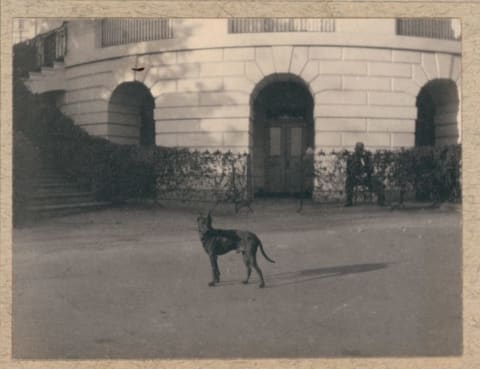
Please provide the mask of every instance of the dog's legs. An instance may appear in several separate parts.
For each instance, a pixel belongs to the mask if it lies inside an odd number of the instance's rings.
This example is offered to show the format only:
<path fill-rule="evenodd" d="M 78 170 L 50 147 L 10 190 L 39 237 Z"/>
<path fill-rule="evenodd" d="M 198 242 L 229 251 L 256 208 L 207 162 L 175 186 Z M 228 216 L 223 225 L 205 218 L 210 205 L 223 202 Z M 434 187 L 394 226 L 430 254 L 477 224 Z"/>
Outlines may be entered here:
<path fill-rule="evenodd" d="M 241 282 L 244 284 L 248 284 L 249 279 L 251 274 L 251 270 L 250 261 L 247 253 L 243 251 L 242 254 L 245 265 L 247 269 L 247 275 L 246 279 Z"/>
<path fill-rule="evenodd" d="M 217 256 L 215 256 L 214 259 L 215 270 L 215 274 L 214 281 L 217 283 L 221 282 L 220 281 L 220 273 L 218 265 Z"/>
<path fill-rule="evenodd" d="M 216 260 L 216 256 L 212 254 L 209 255 L 211 267 L 212 273 L 212 281 L 207 284 L 211 287 L 214 286 L 217 278 L 217 273 L 216 264 L 217 264 Z"/>
<path fill-rule="evenodd" d="M 252 254 L 251 263 L 253 267 L 256 271 L 259 277 L 261 282 L 260 281 L 259 287 L 262 288 L 265 286 L 265 282 L 264 281 L 262 272 L 257 263 L 256 258 L 256 254 L 254 253 Z"/>

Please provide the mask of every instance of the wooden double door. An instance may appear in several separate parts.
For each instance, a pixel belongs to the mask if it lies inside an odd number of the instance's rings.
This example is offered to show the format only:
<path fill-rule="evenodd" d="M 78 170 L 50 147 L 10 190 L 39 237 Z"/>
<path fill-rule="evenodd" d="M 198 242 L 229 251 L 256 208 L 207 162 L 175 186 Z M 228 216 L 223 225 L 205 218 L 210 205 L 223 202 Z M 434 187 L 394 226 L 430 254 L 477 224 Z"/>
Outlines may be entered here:
<path fill-rule="evenodd" d="M 313 143 L 313 132 L 310 132 L 307 122 L 289 121 L 284 122 L 272 122 L 267 125 L 265 154 L 266 158 L 265 166 L 266 170 L 266 190 L 268 194 L 275 195 L 283 195 L 290 196 L 299 194 L 310 191 L 309 179 L 304 174 L 309 170 L 303 166 L 310 164 L 302 159 L 308 146 L 312 147 Z"/>

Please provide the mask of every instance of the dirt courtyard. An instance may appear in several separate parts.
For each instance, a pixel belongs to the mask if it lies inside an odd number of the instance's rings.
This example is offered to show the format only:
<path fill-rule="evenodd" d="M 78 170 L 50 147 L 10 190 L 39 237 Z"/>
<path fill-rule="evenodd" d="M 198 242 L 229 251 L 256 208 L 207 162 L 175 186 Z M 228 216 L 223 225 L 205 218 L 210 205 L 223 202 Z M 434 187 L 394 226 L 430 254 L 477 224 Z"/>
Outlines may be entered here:
<path fill-rule="evenodd" d="M 217 287 L 209 288 L 210 274 L 209 261 L 201 246 L 195 225 L 196 213 L 155 207 L 124 207 L 48 220 L 31 227 L 14 230 L 13 349 L 14 357 L 27 359 L 164 358 L 276 358 L 358 356 L 403 356 L 460 355 L 462 346 L 461 261 L 461 208 L 391 210 L 374 206 L 345 207 L 306 205 L 304 213 L 296 214 L 294 204 L 280 203 L 256 207 L 253 214 L 228 215 L 214 214 L 213 227 L 247 229 L 256 232 L 263 242 L 266 252 L 276 263 L 268 263 L 258 252 L 258 260 L 265 277 L 266 289 L 259 289 L 255 271 L 249 285 L 240 284 L 246 273 L 241 255 L 231 253 L 218 258 L 222 281 Z"/>

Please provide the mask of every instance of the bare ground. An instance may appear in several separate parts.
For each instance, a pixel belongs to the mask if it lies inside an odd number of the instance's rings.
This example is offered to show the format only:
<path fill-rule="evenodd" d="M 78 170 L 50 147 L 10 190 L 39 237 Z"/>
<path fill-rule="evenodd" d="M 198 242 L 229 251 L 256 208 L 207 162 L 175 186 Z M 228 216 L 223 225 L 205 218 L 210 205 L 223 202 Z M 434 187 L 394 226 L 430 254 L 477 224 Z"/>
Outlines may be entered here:
<path fill-rule="evenodd" d="M 372 206 L 349 208 L 307 205 L 302 215 L 295 212 L 295 204 L 287 203 L 257 205 L 254 214 L 214 215 L 214 227 L 254 230 L 263 241 L 267 254 L 277 262 L 273 264 L 258 256 L 267 284 L 265 289 L 257 288 L 258 279 L 253 271 L 251 284 L 245 286 L 240 283 L 246 273 L 240 255 L 231 253 L 219 259 L 222 281 L 218 287 L 209 288 L 210 273 L 208 259 L 200 245 L 195 226 L 196 213 L 185 210 L 127 207 L 49 220 L 33 227 L 14 230 L 14 266 L 13 343 L 14 357 L 35 359 L 156 358 L 223 358 L 369 356 L 403 356 L 460 355 L 462 346 L 461 287 L 461 217 L 459 208 L 389 210 Z"/>

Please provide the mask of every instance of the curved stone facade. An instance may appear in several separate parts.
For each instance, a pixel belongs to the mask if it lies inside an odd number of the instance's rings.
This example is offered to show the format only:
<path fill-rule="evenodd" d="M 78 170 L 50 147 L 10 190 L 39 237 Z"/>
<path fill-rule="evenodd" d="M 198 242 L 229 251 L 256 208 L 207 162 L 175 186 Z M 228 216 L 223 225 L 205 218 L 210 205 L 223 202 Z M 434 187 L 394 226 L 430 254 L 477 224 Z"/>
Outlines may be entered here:
<path fill-rule="evenodd" d="M 61 103 L 62 110 L 90 133 L 106 137 L 119 143 L 135 143 L 138 138 L 127 122 L 109 122 L 108 105 L 112 93 L 121 83 L 136 81 L 144 84 L 150 91 L 155 100 L 156 141 L 157 145 L 241 151 L 248 151 L 250 146 L 251 95 L 258 83 L 266 77 L 278 74 L 289 74 L 303 79 L 314 99 L 315 149 L 350 148 L 360 139 L 370 148 L 395 148 L 414 145 L 415 121 L 417 115 L 416 98 L 422 87 L 430 81 L 440 79 L 451 80 L 460 88 L 460 68 L 461 62 L 459 42 L 390 35 L 371 31 L 381 26 L 386 29 L 393 20 L 364 21 L 364 34 L 345 32 L 323 33 L 226 34 L 226 20 L 184 22 L 181 29 L 199 29 L 189 37 L 100 48 L 96 46 L 98 26 L 94 21 L 75 21 L 69 23 L 67 52 L 63 74 L 65 94 Z M 449 126 L 439 138 L 440 142 L 455 142 L 459 140 L 458 117 L 448 110 L 448 106 L 441 106 L 447 117 L 439 120 Z M 208 30 L 219 30 L 225 27 L 221 35 L 209 38 Z M 143 70 L 134 71 L 135 66 Z"/>
<path fill-rule="evenodd" d="M 328 31 L 304 32 L 248 32 L 248 24 L 245 32 L 233 33 L 227 19 L 173 19 L 166 39 L 127 43 L 102 48 L 102 21 L 76 20 L 67 23 L 67 51 L 63 63 L 33 75 L 28 84 L 36 91 L 63 90 L 59 104 L 62 110 L 80 126 L 92 134 L 104 137 L 118 143 L 138 144 L 141 137 L 137 107 L 126 100 L 112 105 L 111 96 L 116 89 L 133 82 L 143 85 L 153 98 L 154 142 L 161 146 L 253 153 L 255 125 L 253 104 L 256 93 L 265 81 L 289 78 L 301 81 L 313 100 L 313 150 L 351 149 L 357 141 L 362 141 L 368 149 L 394 149 L 414 146 L 418 111 L 417 96 L 428 85 L 434 106 L 435 144 L 447 144 L 461 142 L 460 102 L 461 50 L 460 41 L 399 35 L 395 19 L 329 20 Z"/>

